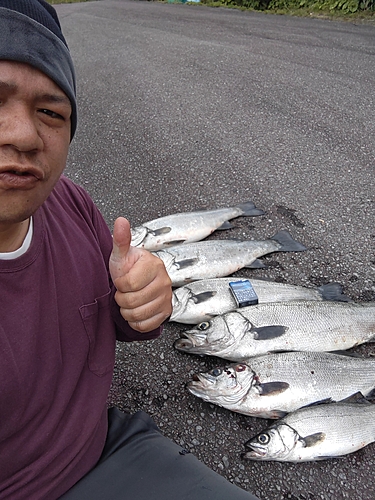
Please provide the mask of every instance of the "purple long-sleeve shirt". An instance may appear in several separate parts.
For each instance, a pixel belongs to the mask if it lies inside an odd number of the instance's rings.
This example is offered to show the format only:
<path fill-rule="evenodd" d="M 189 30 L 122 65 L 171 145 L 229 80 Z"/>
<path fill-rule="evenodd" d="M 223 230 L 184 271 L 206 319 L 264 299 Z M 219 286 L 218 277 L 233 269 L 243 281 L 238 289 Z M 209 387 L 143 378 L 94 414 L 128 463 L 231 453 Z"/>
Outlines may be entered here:
<path fill-rule="evenodd" d="M 108 270 L 108 262 L 112 247 L 112 238 L 107 225 L 87 194 L 63 176 L 47 200 L 33 216 L 34 231 L 31 246 L 25 254 L 13 260 L 0 260 L 0 498 L 4 500 L 45 499 L 52 500 L 58 498 L 96 464 L 104 445 L 107 429 L 106 401 L 111 382 L 115 356 L 115 340 L 141 340 L 155 338 L 160 334 L 160 328 L 145 335 L 132 330 L 122 318 L 113 297 L 114 293 Z"/>

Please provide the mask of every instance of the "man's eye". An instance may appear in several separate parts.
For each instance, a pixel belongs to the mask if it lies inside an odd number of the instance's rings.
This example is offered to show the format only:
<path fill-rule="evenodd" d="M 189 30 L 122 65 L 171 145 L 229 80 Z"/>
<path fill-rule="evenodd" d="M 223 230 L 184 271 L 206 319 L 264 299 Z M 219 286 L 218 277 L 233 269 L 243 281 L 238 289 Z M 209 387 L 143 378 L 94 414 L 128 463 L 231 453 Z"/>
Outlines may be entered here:
<path fill-rule="evenodd" d="M 61 115 L 51 110 L 44 108 L 43 108 L 39 110 L 39 111 L 53 118 L 61 119 L 64 120 L 64 117 Z"/>

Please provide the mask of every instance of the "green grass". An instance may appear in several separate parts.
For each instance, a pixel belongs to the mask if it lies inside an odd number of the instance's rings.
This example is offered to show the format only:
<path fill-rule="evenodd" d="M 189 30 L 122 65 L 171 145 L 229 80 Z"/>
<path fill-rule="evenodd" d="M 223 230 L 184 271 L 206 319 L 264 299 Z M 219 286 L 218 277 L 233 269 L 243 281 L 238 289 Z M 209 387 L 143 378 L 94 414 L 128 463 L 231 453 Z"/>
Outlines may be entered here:
<path fill-rule="evenodd" d="M 264 8 L 258 7 L 256 8 L 243 5 L 244 0 L 239 0 L 237 5 L 235 0 L 201 0 L 201 3 L 192 3 L 189 5 L 203 5 L 211 7 L 217 7 L 260 12 L 266 14 L 274 14 L 295 16 L 302 17 L 308 17 L 332 20 L 352 22 L 358 24 L 363 23 L 375 25 L 375 11 L 371 10 L 365 10 L 354 12 L 352 13 L 320 6 L 317 1 L 314 6 L 304 7 L 296 7 L 295 2 L 291 1 L 289 7 L 285 6 L 285 8 Z M 185 2 L 185 0 L 158 0 L 161 1 L 167 1 L 170 3 L 178 3 Z M 284 0 L 283 4 L 286 5 L 288 2 Z"/>
<path fill-rule="evenodd" d="M 342 11 L 335 10 L 304 7 L 296 8 L 291 6 L 290 8 L 256 9 L 233 4 L 235 3 L 228 4 L 225 0 L 202 0 L 202 3 L 195 3 L 190 5 L 205 5 L 211 7 L 217 7 L 232 8 L 242 10 L 257 10 L 255 11 L 271 14 L 278 14 L 305 17 L 311 17 L 325 19 L 347 21 L 351 22 L 375 24 L 375 11 L 361 11 L 353 13 L 345 13 Z M 98 0 L 47 0 L 49 4 L 77 3 Z M 181 0 L 163 0 L 169 3 L 181 3 Z"/>
<path fill-rule="evenodd" d="M 46 0 L 47 2 L 48 3 L 52 5 L 56 4 L 69 3 L 79 3 L 83 2 L 92 1 L 94 0 Z"/>

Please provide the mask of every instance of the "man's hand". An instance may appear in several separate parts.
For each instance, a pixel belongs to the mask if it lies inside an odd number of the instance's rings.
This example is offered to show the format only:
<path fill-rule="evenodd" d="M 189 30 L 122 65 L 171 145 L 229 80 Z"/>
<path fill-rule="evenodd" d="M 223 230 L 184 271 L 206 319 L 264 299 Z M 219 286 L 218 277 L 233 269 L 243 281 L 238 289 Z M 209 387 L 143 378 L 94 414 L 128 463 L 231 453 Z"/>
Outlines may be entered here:
<path fill-rule="evenodd" d="M 156 328 L 172 314 L 172 293 L 171 282 L 164 265 L 160 259 L 144 249 L 131 246 L 131 235 L 129 222 L 124 217 L 119 217 L 115 222 L 113 234 L 113 248 L 109 263 L 109 268 L 112 279 L 117 289 L 115 299 L 120 308 L 121 314 L 133 329 L 142 332 L 148 332 Z"/>

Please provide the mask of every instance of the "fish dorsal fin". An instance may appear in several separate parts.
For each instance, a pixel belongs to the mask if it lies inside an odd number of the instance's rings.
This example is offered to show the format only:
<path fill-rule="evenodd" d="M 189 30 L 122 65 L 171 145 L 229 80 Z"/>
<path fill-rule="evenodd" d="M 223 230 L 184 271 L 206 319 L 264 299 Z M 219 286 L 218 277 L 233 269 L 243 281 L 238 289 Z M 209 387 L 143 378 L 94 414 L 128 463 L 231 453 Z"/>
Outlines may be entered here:
<path fill-rule="evenodd" d="M 334 402 L 333 399 L 328 397 L 328 398 L 323 399 L 318 401 L 313 402 L 307 405 L 302 406 L 305 407 L 312 407 L 325 404 L 329 404 Z"/>
<path fill-rule="evenodd" d="M 366 395 L 366 399 L 370 401 L 371 402 L 375 402 L 375 388 L 373 389 Z"/>
<path fill-rule="evenodd" d="M 303 438 L 304 447 L 312 447 L 320 443 L 325 440 L 326 434 L 323 432 L 319 432 L 307 436 Z"/>
<path fill-rule="evenodd" d="M 361 404 L 371 404 L 367 398 L 359 391 L 342 400 L 340 400 L 339 404 L 343 403 L 344 404 L 350 403 Z"/>
<path fill-rule="evenodd" d="M 275 382 L 261 383 L 257 385 L 259 392 L 261 396 L 274 396 L 274 395 L 282 393 L 288 389 L 290 385 L 288 383 L 284 382 L 279 382 Z"/>
<path fill-rule="evenodd" d="M 217 293 L 217 291 L 207 291 L 195 295 L 193 294 L 192 293 L 191 299 L 195 304 L 199 304 L 208 300 L 215 296 Z"/>
<path fill-rule="evenodd" d="M 280 325 L 270 325 L 268 326 L 258 327 L 254 327 L 253 326 L 252 331 L 254 335 L 254 339 L 259 341 L 263 340 L 267 340 L 275 338 L 280 337 L 285 334 L 286 330 L 287 332 L 287 327 Z"/>

